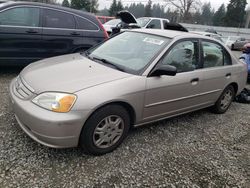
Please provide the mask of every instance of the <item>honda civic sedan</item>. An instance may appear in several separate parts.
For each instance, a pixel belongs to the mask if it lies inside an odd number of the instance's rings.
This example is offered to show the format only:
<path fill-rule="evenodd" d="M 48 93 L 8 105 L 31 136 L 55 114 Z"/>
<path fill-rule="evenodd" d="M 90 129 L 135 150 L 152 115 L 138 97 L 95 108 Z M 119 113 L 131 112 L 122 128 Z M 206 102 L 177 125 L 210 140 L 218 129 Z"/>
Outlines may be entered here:
<path fill-rule="evenodd" d="M 247 67 L 245 63 L 239 62 L 223 44 L 209 37 L 178 31 L 144 29 L 126 31 L 83 53 L 60 56 L 39 61 L 28 66 L 10 84 L 10 97 L 16 119 L 23 131 L 36 141 L 50 147 L 61 148 L 81 146 L 86 153 L 100 155 L 112 151 L 120 145 L 127 135 L 130 128 L 135 127 L 204 108 L 210 107 L 215 113 L 222 113 L 226 112 L 235 96 L 241 92 L 245 85 L 247 77 Z"/>

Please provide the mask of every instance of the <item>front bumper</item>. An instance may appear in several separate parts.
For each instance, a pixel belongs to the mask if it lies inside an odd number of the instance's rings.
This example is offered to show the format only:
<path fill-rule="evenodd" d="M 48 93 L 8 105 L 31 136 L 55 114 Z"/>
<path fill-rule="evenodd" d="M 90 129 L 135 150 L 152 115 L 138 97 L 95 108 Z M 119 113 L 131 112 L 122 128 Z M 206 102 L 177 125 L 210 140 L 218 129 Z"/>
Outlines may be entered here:
<path fill-rule="evenodd" d="M 31 100 L 25 100 L 21 99 L 14 94 L 14 85 L 15 79 L 13 79 L 9 87 L 9 90 L 12 109 L 13 109 L 16 119 L 22 130 L 34 140 L 41 144 L 49 147 L 58 148 L 63 148 L 74 147 L 78 146 L 79 137 L 84 123 L 87 112 L 85 113 L 81 111 L 75 111 L 73 110 L 67 113 L 58 113 L 49 111 L 42 108 L 32 103 Z"/>

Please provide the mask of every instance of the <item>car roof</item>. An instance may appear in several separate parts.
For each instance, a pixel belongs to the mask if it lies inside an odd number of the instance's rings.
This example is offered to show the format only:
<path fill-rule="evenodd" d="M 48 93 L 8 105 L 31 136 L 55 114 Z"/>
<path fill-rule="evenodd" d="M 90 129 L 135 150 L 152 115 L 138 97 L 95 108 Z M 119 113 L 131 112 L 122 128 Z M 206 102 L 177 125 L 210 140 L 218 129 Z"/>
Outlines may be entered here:
<path fill-rule="evenodd" d="M 198 31 L 189 31 L 192 33 L 204 35 L 220 36 L 219 37 L 221 36 L 218 34 L 208 32 Z"/>
<path fill-rule="evenodd" d="M 86 15 L 91 16 L 93 17 L 94 15 L 90 13 L 80 10 L 73 9 L 65 7 L 58 5 L 49 4 L 34 2 L 18 1 L 8 1 L 4 3 L 2 3 L 0 8 L 3 9 L 1 8 L 6 8 L 14 6 L 18 6 L 27 5 L 32 6 L 36 6 L 40 7 L 39 6 L 48 8 L 52 8 L 68 12 L 74 13 L 78 15 Z"/>
<path fill-rule="evenodd" d="M 165 20 L 169 20 L 165 18 L 151 17 L 140 17 L 136 19 L 145 18 L 154 19 Z"/>
<path fill-rule="evenodd" d="M 131 30 L 134 31 L 144 33 L 150 34 L 157 35 L 169 38 L 181 37 L 185 38 L 186 37 L 193 38 L 191 37 L 198 38 L 202 38 L 211 40 L 211 37 L 207 37 L 202 35 L 188 32 L 176 31 L 172 30 L 168 30 L 164 29 L 166 30 L 154 29 L 133 29 L 135 30 Z"/>

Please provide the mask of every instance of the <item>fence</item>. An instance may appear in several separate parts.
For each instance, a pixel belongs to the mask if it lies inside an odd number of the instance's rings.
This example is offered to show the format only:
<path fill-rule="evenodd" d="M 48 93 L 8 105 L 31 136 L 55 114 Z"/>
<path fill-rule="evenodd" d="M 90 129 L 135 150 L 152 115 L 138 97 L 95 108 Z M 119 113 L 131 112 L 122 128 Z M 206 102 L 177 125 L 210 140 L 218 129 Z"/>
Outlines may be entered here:
<path fill-rule="evenodd" d="M 240 28 L 224 27 L 210 26 L 202 25 L 192 24 L 180 23 L 184 26 L 189 30 L 192 31 L 205 31 L 207 29 L 211 29 L 211 28 L 217 31 L 218 33 L 223 35 L 224 36 L 240 36 L 245 38 L 250 39 L 250 29 Z"/>

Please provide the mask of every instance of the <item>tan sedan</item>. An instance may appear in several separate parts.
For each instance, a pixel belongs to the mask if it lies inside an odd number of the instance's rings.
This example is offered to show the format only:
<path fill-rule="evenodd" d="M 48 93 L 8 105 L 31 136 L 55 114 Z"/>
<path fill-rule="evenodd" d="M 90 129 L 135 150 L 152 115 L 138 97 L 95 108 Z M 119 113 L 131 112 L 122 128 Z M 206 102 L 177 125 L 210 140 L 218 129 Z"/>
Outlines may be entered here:
<path fill-rule="evenodd" d="M 126 31 L 114 37 L 85 53 L 68 55 L 51 58 L 34 63 L 25 68 L 10 84 L 10 95 L 16 119 L 23 130 L 37 142 L 50 147 L 60 148 L 81 146 L 87 153 L 98 155 L 110 152 L 119 146 L 125 138 L 130 128 L 212 106 L 213 112 L 222 113 L 226 112 L 235 96 L 241 92 L 245 85 L 247 77 L 247 68 L 246 64 L 239 62 L 223 44 L 210 38 L 204 36 L 182 32 L 163 30 L 140 30 Z"/>

